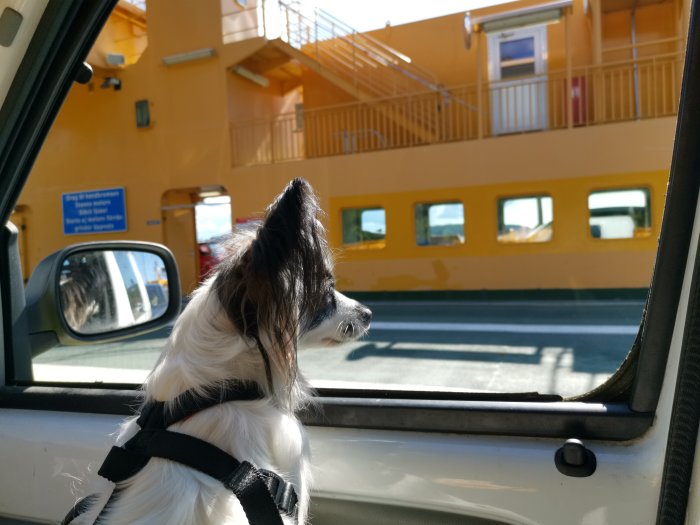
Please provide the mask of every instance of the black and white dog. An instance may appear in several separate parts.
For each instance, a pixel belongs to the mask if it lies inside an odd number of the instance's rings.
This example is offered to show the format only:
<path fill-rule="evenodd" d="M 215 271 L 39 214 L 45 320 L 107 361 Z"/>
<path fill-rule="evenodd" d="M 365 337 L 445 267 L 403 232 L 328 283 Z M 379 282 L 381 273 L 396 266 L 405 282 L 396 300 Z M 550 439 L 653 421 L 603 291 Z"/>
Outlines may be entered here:
<path fill-rule="evenodd" d="M 202 439 L 242 461 L 247 461 L 262 469 L 272 471 L 293 485 L 298 496 L 296 516 L 282 516 L 283 523 L 306 523 L 310 482 L 308 448 L 303 428 L 294 413 L 310 401 L 310 389 L 297 368 L 297 349 L 307 346 L 331 345 L 358 338 L 368 331 L 371 315 L 369 309 L 335 291 L 331 257 L 322 224 L 318 221 L 319 204 L 308 182 L 296 178 L 271 205 L 258 229 L 234 234 L 227 247 L 227 255 L 212 275 L 192 296 L 190 302 L 177 321 L 159 361 L 145 383 L 146 405 L 161 401 L 165 410 L 175 410 L 184 392 L 217 397 L 217 390 L 232 380 L 256 383 L 263 394 L 260 399 L 219 403 L 173 423 L 168 430 Z M 146 525 L 243 524 L 250 523 L 237 497 L 218 480 L 175 461 L 153 456 L 138 473 L 115 485 L 105 480 L 98 495 L 92 498 L 86 511 L 69 521 L 74 524 L 141 524 Z M 116 443 L 124 444 L 140 430 L 135 417 L 125 422 Z"/>

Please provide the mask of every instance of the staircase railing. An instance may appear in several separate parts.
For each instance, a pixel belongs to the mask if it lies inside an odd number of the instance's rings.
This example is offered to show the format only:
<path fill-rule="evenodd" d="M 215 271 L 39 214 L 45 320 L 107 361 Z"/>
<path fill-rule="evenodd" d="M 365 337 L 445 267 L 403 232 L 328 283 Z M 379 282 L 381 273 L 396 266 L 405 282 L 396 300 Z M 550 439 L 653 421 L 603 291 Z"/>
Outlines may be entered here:
<path fill-rule="evenodd" d="M 339 19 L 319 8 L 306 9 L 303 3 L 278 1 L 283 23 L 282 39 L 348 79 L 356 86 L 374 97 L 380 98 L 408 94 L 423 91 L 440 91 L 440 86 L 435 75 L 411 62 L 410 58 L 395 50 L 367 34 L 360 33 Z"/>
<path fill-rule="evenodd" d="M 433 92 L 441 102 L 450 102 L 451 95 L 438 81 L 434 74 L 412 63 L 410 58 L 369 35 L 361 33 L 322 9 L 307 6 L 304 2 L 292 0 L 260 0 L 257 5 L 223 14 L 222 27 L 223 38 L 226 43 L 262 35 L 269 40 L 280 39 L 314 60 L 354 89 L 353 94 L 363 101 L 383 99 L 427 92 Z M 432 112 L 415 113 L 411 107 L 392 108 L 388 117 L 399 123 L 410 121 L 420 129 L 419 134 L 425 138 L 435 136 L 439 131 L 439 123 Z"/>

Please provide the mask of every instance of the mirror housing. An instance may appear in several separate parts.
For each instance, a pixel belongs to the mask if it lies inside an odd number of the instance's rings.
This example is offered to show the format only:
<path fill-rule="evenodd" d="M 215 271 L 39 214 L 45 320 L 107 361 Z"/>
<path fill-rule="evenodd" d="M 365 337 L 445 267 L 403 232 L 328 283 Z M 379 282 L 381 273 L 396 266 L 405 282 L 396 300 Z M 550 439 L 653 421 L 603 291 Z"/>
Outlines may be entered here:
<path fill-rule="evenodd" d="M 171 252 L 164 246 L 152 243 L 125 241 L 108 241 L 72 245 L 56 252 L 42 260 L 29 279 L 26 290 L 26 317 L 32 354 L 36 355 L 59 344 L 72 345 L 109 342 L 147 333 L 162 328 L 178 317 L 181 307 L 181 294 L 177 265 Z M 148 275 L 137 260 L 157 262 L 159 272 Z"/>

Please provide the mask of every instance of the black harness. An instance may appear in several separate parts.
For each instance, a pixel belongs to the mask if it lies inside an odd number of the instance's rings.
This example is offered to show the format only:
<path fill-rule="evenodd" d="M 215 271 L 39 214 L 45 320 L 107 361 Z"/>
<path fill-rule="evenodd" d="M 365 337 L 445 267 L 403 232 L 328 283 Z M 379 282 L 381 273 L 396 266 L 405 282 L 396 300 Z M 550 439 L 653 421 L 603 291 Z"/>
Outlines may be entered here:
<path fill-rule="evenodd" d="M 197 470 L 218 480 L 238 498 L 251 525 L 283 525 L 281 514 L 296 517 L 297 496 L 293 486 L 271 471 L 257 468 L 247 461 L 240 461 L 219 448 L 205 441 L 189 435 L 167 430 L 169 426 L 185 419 L 198 412 L 225 402 L 258 400 L 264 397 L 258 385 L 254 382 L 228 381 L 215 397 L 203 397 L 190 390 L 176 398 L 172 410 L 166 410 L 164 402 L 150 401 L 144 405 L 136 422 L 141 429 L 121 447 L 113 446 L 98 472 L 99 475 L 115 483 L 121 482 L 138 473 L 154 457 L 170 460 Z M 88 500 L 94 495 L 78 502 L 62 522 L 66 524 L 89 508 Z"/>

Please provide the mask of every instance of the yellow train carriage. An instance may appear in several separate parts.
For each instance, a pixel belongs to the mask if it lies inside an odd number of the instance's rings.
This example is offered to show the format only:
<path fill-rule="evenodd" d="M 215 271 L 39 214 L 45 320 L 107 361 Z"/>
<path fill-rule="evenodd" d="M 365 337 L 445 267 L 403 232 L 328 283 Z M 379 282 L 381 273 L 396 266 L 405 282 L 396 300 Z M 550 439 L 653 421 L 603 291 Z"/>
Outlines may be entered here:
<path fill-rule="evenodd" d="M 339 288 L 351 291 L 567 289 L 644 288 L 649 282 L 662 215 L 666 178 L 666 172 L 643 173 L 471 186 L 437 190 L 428 188 L 418 191 L 330 198 L 329 226 L 331 243 L 338 251 L 337 275 Z M 444 203 L 463 208 L 463 233 L 439 236 L 431 243 L 422 242 L 415 210 L 427 204 L 440 205 Z M 549 199 L 551 211 L 539 224 L 522 226 L 518 233 L 498 219 L 505 205 L 520 200 L 536 200 Z M 384 238 L 355 242 L 343 237 L 347 227 L 343 222 L 349 211 L 358 210 L 382 211 L 385 216 Z M 613 196 L 613 206 L 592 208 L 591 198 Z M 644 199 L 636 206 L 629 205 L 629 198 Z M 614 206 L 615 196 L 621 204 Z"/>

